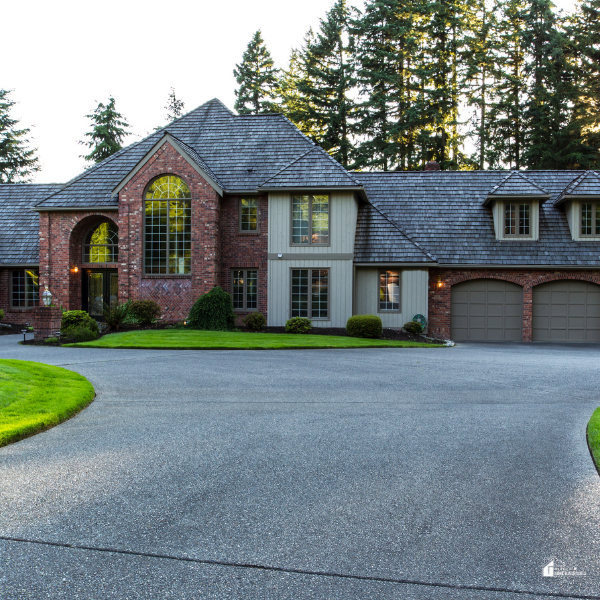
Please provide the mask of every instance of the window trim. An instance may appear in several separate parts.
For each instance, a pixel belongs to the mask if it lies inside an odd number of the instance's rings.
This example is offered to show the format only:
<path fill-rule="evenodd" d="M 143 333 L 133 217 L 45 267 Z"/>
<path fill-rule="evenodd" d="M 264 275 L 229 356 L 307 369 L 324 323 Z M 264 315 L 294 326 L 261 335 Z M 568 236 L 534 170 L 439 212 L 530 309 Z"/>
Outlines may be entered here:
<path fill-rule="evenodd" d="M 144 188 L 142 199 L 142 234 L 141 238 L 142 252 L 142 278 L 191 278 L 193 269 L 193 233 L 194 219 L 192 207 L 193 198 L 191 188 L 185 178 L 175 173 L 161 173 L 150 180 Z M 169 247 L 170 243 L 169 220 L 170 202 L 173 201 L 187 200 L 190 204 L 190 269 L 188 273 L 169 273 Z M 146 202 L 166 201 L 167 205 L 166 260 L 167 273 L 150 273 L 146 272 L 147 266 L 146 239 Z M 146 199 L 146 195 L 150 187 L 156 180 L 168 176 L 175 177 L 181 180 L 186 186 L 190 192 L 190 198 Z"/>
<path fill-rule="evenodd" d="M 29 269 L 24 268 L 20 269 L 9 269 L 10 276 L 9 293 L 10 293 L 9 300 L 10 310 L 19 312 L 22 311 L 24 312 L 32 310 L 40 306 L 39 287 L 39 268 Z M 26 270 L 37 271 L 38 277 L 38 295 L 34 305 L 16 306 L 13 304 L 14 298 L 14 290 L 13 273 L 18 272 L 24 272 L 28 271 Z"/>
<path fill-rule="evenodd" d="M 297 267 L 289 267 L 289 287 L 288 285 L 289 293 L 289 318 L 294 318 L 292 315 L 292 297 L 293 275 L 294 270 L 309 270 L 308 281 L 312 283 L 312 270 L 326 270 L 327 272 L 328 283 L 327 292 L 327 305 L 328 317 L 312 317 L 312 303 L 310 299 L 311 291 L 309 287 L 308 316 L 302 318 L 307 318 L 313 321 L 327 322 L 332 320 L 331 313 L 331 267 Z"/>
<path fill-rule="evenodd" d="M 506 239 L 531 239 L 533 236 L 533 229 L 532 224 L 533 216 L 532 203 L 527 201 L 516 200 L 514 201 L 505 201 L 503 205 L 502 215 L 503 215 L 502 225 L 503 237 Z M 510 205 L 515 205 L 515 229 L 519 229 L 520 211 L 522 206 L 528 206 L 528 225 L 529 233 L 516 233 L 512 234 L 506 232 L 506 220 L 507 210 Z"/>
<path fill-rule="evenodd" d="M 81 245 L 82 255 L 81 259 L 83 264 L 98 265 L 108 264 L 111 265 L 119 265 L 119 241 L 118 226 L 113 222 L 112 222 L 117 229 L 117 244 L 94 244 L 86 243 L 86 241 L 97 228 L 102 224 L 106 222 L 110 224 L 110 220 L 106 219 L 89 228 L 83 237 L 83 240 Z M 103 262 L 93 263 L 86 260 L 86 248 L 90 248 L 92 246 L 97 246 L 112 247 L 116 248 L 117 260 L 112 262 Z"/>
<path fill-rule="evenodd" d="M 393 271 L 390 269 L 381 269 L 378 271 L 377 296 L 377 303 L 378 313 L 383 313 L 387 314 L 392 313 L 402 313 L 402 298 L 401 294 L 402 288 L 401 282 L 402 278 L 402 272 L 399 268 L 397 271 Z M 381 281 L 381 275 L 387 271 L 398 272 L 398 301 L 399 309 L 381 309 L 380 305 L 381 301 L 380 299 Z"/>
<path fill-rule="evenodd" d="M 244 235 L 254 235 L 260 233 L 260 217 L 259 196 L 243 195 L 245 196 L 239 196 L 237 200 L 238 228 L 238 233 Z M 242 200 L 248 200 L 250 199 L 256 199 L 256 223 L 257 227 L 253 230 L 242 230 Z"/>
<path fill-rule="evenodd" d="M 290 199 L 290 247 L 331 247 L 331 201 L 332 197 L 330 193 L 323 193 L 313 192 L 308 194 L 291 194 Z M 315 196 L 328 196 L 328 244 L 316 243 L 312 243 L 312 222 L 313 202 Z M 303 196 L 306 195 L 311 198 L 309 208 L 309 216 L 308 220 L 309 226 L 308 243 L 294 243 L 293 224 L 293 215 L 294 197 Z"/>
<path fill-rule="evenodd" d="M 257 267 L 232 267 L 230 270 L 230 285 L 232 300 L 233 304 L 233 293 L 234 271 L 244 271 L 244 285 L 243 298 L 244 308 L 233 308 L 234 313 L 245 313 L 258 312 L 259 308 L 258 308 L 260 300 L 260 289 L 259 285 L 260 277 L 259 273 L 260 269 Z M 256 271 L 256 279 L 257 293 L 256 308 L 247 308 L 247 271 Z"/>
<path fill-rule="evenodd" d="M 600 200 L 589 201 L 583 201 L 579 202 L 578 227 L 579 238 L 582 240 L 595 240 L 600 239 L 600 227 L 596 227 L 596 225 L 600 211 Z M 592 206 L 592 229 L 597 231 L 595 233 L 587 234 L 582 233 L 583 223 L 583 206 L 588 204 Z"/>

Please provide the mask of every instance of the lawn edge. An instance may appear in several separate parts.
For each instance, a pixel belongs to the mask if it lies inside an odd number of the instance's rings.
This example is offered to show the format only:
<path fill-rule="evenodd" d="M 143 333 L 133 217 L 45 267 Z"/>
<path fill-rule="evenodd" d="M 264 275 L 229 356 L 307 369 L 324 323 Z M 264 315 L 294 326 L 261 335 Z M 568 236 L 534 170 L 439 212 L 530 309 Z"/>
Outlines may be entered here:
<path fill-rule="evenodd" d="M 424 344 L 407 346 L 393 345 L 344 346 L 299 346 L 263 347 L 234 347 L 212 346 L 196 346 L 192 347 L 182 346 L 175 347 L 157 346 L 140 346 L 136 345 L 120 346 L 109 346 L 93 345 L 86 342 L 80 343 L 64 344 L 60 347 L 71 347 L 110 350 L 182 350 L 263 350 L 267 351 L 284 350 L 318 350 L 322 349 L 333 350 L 360 349 L 400 349 L 423 348 L 443 348 L 448 346 L 441 344 Z"/>
<path fill-rule="evenodd" d="M 594 453 L 594 449 L 590 442 L 589 431 L 589 427 L 592 420 L 596 412 L 600 411 L 600 407 L 597 407 L 592 414 L 586 426 L 586 441 L 589 452 L 593 463 L 599 476 L 600 476 L 600 441 L 598 444 L 597 449 L 597 459 Z"/>

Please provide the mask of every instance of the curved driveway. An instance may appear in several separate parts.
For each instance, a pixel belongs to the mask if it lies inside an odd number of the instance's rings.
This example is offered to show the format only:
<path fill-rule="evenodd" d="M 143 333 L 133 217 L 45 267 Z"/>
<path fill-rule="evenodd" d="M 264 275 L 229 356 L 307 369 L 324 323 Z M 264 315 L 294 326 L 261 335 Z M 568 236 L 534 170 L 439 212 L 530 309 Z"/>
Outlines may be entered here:
<path fill-rule="evenodd" d="M 370 598 L 485 600 L 598 597 L 600 588 L 600 483 L 585 444 L 585 425 L 599 403 L 599 346 L 463 345 L 450 349 L 263 351 L 142 351 L 26 347 L 17 345 L 18 336 L 0 336 L 0 356 L 62 365 L 87 377 L 97 389 L 97 399 L 75 418 L 47 432 L 0 449 L 0 597 L 4 600 L 30 598 L 195 598 L 294 599 Z M 554 559 L 556 577 L 542 577 L 542 568 Z"/>

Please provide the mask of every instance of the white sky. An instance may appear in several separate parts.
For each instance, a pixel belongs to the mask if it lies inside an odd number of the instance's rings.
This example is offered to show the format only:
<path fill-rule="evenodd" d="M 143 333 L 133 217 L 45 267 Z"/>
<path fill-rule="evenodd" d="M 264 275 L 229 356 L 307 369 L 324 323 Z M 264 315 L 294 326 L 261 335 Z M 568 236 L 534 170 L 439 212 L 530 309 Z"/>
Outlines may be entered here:
<path fill-rule="evenodd" d="M 254 32 L 260 29 L 277 66 L 287 68 L 290 50 L 301 45 L 305 34 L 310 27 L 316 28 L 334 0 L 303 0 L 300 4 L 282 0 L 184 0 L 156 1 L 106 0 L 102 2 L 63 0 L 6 0 L 1 9 L 2 43 L 12 54 L 4 53 L 0 73 L 0 88 L 14 90 L 10 97 L 18 103 L 11 112 L 21 127 L 30 127 L 32 146 L 37 148 L 42 168 L 34 180 L 40 183 L 65 182 L 81 172 L 86 164 L 79 156 L 88 150 L 77 143 L 91 127 L 85 115 L 113 95 L 118 109 L 128 121 L 134 134 L 127 138 L 127 144 L 137 141 L 165 122 L 167 100 L 171 86 L 184 101 L 186 113 L 216 96 L 232 109 L 236 84 L 233 72 Z M 558 6 L 570 11 L 575 0 L 554 0 Z M 349 5 L 362 6 L 362 0 L 350 0 Z"/>

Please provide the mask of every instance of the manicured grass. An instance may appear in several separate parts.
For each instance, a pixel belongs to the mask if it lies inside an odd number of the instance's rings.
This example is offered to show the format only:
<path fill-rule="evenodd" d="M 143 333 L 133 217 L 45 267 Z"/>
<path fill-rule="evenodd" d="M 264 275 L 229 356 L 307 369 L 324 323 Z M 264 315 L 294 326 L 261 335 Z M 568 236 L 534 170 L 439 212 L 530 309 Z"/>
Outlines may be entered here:
<path fill-rule="evenodd" d="M 105 336 L 95 341 L 66 345 L 81 347 L 135 349 L 160 349 L 288 349 L 301 348 L 305 349 L 332 348 L 398 347 L 441 347 L 437 345 L 406 341 L 377 340 L 347 337 L 303 334 L 284 334 L 185 330 L 165 329 L 167 330 L 151 330 L 117 333 Z"/>
<path fill-rule="evenodd" d="M 588 444 L 597 468 L 600 474 L 600 406 L 593 413 L 587 427 L 587 436 Z"/>
<path fill-rule="evenodd" d="M 95 394 L 93 386 L 81 375 L 58 367 L 27 361 L 0 359 L 0 447 L 27 437 L 61 423 L 81 410 L 93 400 Z"/>

